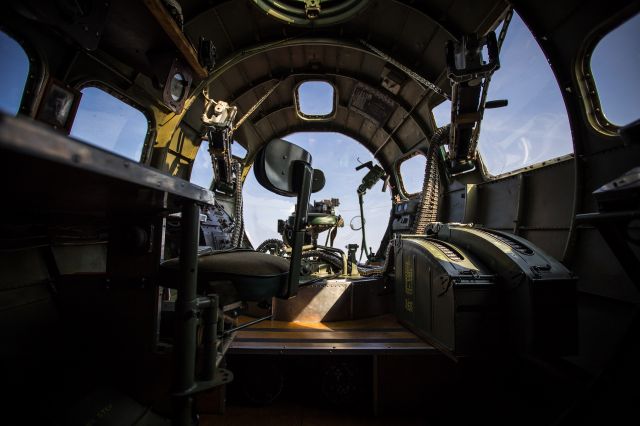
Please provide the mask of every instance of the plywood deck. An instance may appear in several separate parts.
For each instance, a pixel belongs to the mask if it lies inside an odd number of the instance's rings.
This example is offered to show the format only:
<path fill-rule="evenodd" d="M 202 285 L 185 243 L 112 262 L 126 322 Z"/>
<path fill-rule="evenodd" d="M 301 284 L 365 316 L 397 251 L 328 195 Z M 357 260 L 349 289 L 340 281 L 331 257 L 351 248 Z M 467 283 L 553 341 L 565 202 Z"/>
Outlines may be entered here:
<path fill-rule="evenodd" d="M 238 332 L 229 349 L 229 353 L 277 353 L 296 354 L 307 353 L 311 354 L 324 353 L 357 353 L 362 354 L 407 352 L 414 353 L 423 353 L 435 351 L 434 347 L 422 340 L 399 324 L 391 314 L 377 317 L 359 320 L 322 323 L 288 322 L 271 320 L 262 322 Z M 240 324 L 252 319 L 248 318 L 240 318 Z"/>
<path fill-rule="evenodd" d="M 231 405 L 227 407 L 225 414 L 215 415 L 200 415 L 200 426 L 245 426 L 249 425 L 260 426 L 384 426 L 390 425 L 397 426 L 426 426 L 427 422 L 424 415 L 417 414 L 409 415 L 399 412 L 378 417 L 372 415 L 355 412 L 331 410 L 327 407 L 308 406 L 283 402 L 278 402 L 272 405 L 264 406 L 235 406 Z"/>

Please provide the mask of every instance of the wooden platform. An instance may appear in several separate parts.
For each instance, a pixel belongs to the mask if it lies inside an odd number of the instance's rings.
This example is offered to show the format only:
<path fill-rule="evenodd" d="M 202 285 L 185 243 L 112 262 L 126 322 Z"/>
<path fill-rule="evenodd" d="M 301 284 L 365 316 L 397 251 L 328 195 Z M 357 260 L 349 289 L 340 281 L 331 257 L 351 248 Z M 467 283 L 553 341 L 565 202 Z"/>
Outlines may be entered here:
<path fill-rule="evenodd" d="M 262 406 L 228 406 L 224 414 L 214 415 L 200 415 L 200 426 L 245 426 L 249 425 L 270 426 L 286 426 L 290 425 L 301 426 L 386 426 L 390 425 L 399 426 L 424 426 L 428 425 L 425 414 L 397 412 L 380 416 L 377 416 L 344 410 L 340 411 L 333 410 L 329 407 L 308 406 L 284 402 L 278 402 L 272 405 Z"/>
<path fill-rule="evenodd" d="M 262 322 L 238 332 L 229 349 L 229 353 L 242 354 L 256 353 L 307 354 L 336 353 L 345 354 L 378 354 L 404 352 L 409 353 L 427 353 L 437 351 L 434 347 L 419 338 L 398 323 L 392 314 L 360 320 L 322 323 L 288 322 L 271 320 Z M 241 317 L 239 323 L 252 320 L 247 317 Z"/>

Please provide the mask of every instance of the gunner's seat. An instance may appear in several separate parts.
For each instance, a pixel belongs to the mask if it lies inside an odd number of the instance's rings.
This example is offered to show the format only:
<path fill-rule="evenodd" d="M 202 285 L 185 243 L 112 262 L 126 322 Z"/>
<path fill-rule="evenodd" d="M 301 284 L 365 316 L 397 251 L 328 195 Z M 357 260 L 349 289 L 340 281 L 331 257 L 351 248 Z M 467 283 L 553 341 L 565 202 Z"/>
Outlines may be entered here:
<path fill-rule="evenodd" d="M 238 300 L 259 302 L 286 294 L 289 260 L 285 258 L 251 250 L 240 249 L 216 252 L 203 255 L 198 258 L 198 294 L 205 294 L 215 293 L 219 295 L 223 305 L 231 303 Z M 163 272 L 161 280 L 166 287 L 174 287 L 179 281 L 179 258 L 174 258 L 163 263 L 161 267 Z"/>
<path fill-rule="evenodd" d="M 198 256 L 197 289 L 198 294 L 218 294 L 222 306 L 237 301 L 269 301 L 272 297 L 287 298 L 295 294 L 299 271 L 299 255 L 292 254 L 292 260 L 248 249 L 239 249 L 220 251 Z M 257 181 L 267 189 L 280 195 L 297 196 L 297 211 L 303 206 L 308 206 L 310 193 L 320 191 L 324 185 L 324 176 L 321 171 L 310 169 L 311 155 L 306 151 L 298 146 L 281 139 L 273 139 L 257 155 L 254 169 Z M 175 288 L 180 281 L 180 266 L 179 257 L 164 262 L 161 266 L 161 282 L 164 287 Z M 305 164 L 310 173 L 306 177 L 300 170 L 300 164 Z M 306 223 L 306 208 L 303 219 Z M 293 280 L 289 277 L 290 273 L 294 276 Z M 296 288 L 292 289 L 292 282 Z"/>

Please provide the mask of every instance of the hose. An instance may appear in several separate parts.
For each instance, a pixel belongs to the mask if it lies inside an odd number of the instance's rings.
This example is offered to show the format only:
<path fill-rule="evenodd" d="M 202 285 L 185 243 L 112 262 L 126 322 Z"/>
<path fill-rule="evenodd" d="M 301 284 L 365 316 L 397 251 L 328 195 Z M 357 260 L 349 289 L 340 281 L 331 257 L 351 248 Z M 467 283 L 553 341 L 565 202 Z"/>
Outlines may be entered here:
<path fill-rule="evenodd" d="M 260 244 L 256 249 L 256 251 L 266 253 L 277 255 L 281 255 L 285 253 L 285 245 L 283 241 L 278 239 L 267 239 Z M 273 253 L 270 251 L 273 250 Z"/>
<path fill-rule="evenodd" d="M 302 252 L 302 256 L 304 258 L 311 257 L 315 257 L 326 262 L 330 264 L 333 270 L 337 273 L 341 273 L 343 269 L 343 263 L 342 259 L 341 259 L 336 256 L 321 250 L 310 250 Z"/>
<path fill-rule="evenodd" d="M 343 259 L 325 250 L 318 249 L 316 250 L 308 250 L 302 252 L 302 258 L 315 257 L 330 264 L 333 270 L 338 274 L 343 272 Z M 278 239 L 267 239 L 260 244 L 255 251 L 282 256 L 285 252 L 285 245 L 283 241 Z"/>
<path fill-rule="evenodd" d="M 391 261 L 392 255 L 392 250 L 395 246 L 392 240 L 387 246 L 385 254 L 385 261 L 383 265 L 379 267 L 371 267 L 363 265 L 357 265 L 358 271 L 361 276 L 366 277 L 378 276 L 382 276 L 388 273 L 390 268 L 393 264 L 393 261 Z"/>

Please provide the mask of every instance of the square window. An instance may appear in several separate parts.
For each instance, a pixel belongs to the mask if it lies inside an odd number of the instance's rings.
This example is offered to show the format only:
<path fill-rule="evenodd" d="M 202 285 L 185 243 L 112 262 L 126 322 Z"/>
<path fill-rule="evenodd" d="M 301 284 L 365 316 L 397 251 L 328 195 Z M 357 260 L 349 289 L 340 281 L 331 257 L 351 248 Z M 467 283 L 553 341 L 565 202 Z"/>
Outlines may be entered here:
<path fill-rule="evenodd" d="M 3 61 L 2 79 L 0 82 L 0 111 L 12 115 L 16 115 L 19 111 L 24 90 L 29 72 L 29 61 L 26 53 L 20 44 L 6 34 L 0 31 L 0 54 L 4 60 Z"/>
<path fill-rule="evenodd" d="M 414 195 L 422 191 L 424 180 L 426 164 L 427 158 L 421 153 L 417 153 L 401 161 L 399 168 L 403 192 L 409 196 Z"/>
<path fill-rule="evenodd" d="M 326 120 L 331 119 L 335 115 L 337 99 L 336 92 L 334 86 L 327 82 L 323 81 L 306 81 L 301 83 L 296 87 L 294 99 L 295 99 L 296 110 L 300 118 L 307 120 Z"/>
<path fill-rule="evenodd" d="M 86 87 L 80 91 L 83 95 L 71 130 L 71 136 L 84 141 L 90 144 L 118 154 L 136 161 L 140 161 L 148 130 L 148 121 L 145 115 L 139 110 L 108 93 L 96 87 Z"/>

